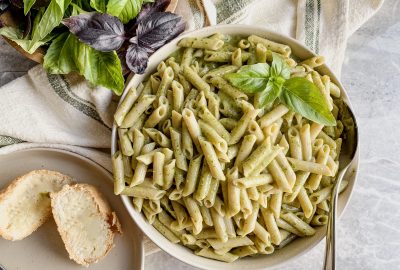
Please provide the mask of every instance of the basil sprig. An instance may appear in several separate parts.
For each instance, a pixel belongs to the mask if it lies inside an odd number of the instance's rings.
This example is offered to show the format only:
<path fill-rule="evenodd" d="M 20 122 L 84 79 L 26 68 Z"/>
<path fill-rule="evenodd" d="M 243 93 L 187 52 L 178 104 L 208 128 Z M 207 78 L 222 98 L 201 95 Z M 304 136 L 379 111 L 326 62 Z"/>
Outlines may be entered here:
<path fill-rule="evenodd" d="M 164 12 L 172 0 L 28 0 L 0 0 L 0 14 L 7 9 L 16 14 L 25 13 L 23 28 L 15 27 L 5 27 L 0 20 L 0 34 L 10 39 L 19 45 L 22 49 L 30 54 L 34 53 L 39 47 L 44 47 L 46 51 L 43 64 L 47 71 L 53 74 L 67 74 L 71 72 L 78 72 L 94 85 L 108 88 L 118 95 L 122 93 L 124 86 L 124 76 L 130 71 L 141 75 L 146 69 L 149 56 L 161 47 L 184 31 L 185 25 L 182 17 L 170 12 Z"/>
<path fill-rule="evenodd" d="M 258 103 L 262 106 L 266 106 L 270 105 L 278 98 L 280 102 L 284 104 L 290 109 L 300 114 L 304 117 L 314 122 L 328 126 L 336 126 L 336 120 L 329 110 L 323 95 L 317 87 L 311 82 L 304 78 L 298 77 L 290 78 L 290 69 L 282 57 L 273 52 L 273 60 L 271 66 L 266 63 L 260 63 L 252 65 L 246 65 L 242 67 L 235 73 L 228 74 L 224 76 L 231 84 L 247 94 L 260 93 L 254 97 L 258 97 Z"/>

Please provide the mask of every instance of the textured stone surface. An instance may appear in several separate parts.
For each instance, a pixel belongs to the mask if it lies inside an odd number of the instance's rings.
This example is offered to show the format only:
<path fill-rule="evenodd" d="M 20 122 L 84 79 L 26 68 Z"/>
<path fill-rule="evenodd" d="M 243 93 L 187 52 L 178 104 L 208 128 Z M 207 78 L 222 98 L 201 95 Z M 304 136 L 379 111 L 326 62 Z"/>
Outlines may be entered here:
<path fill-rule="evenodd" d="M 379 12 L 350 38 L 342 75 L 342 81 L 350 96 L 359 120 L 361 141 L 361 161 L 359 178 L 351 201 L 338 226 L 338 269 L 343 270 L 361 269 L 365 270 L 380 269 L 391 270 L 400 269 L 400 141 L 400 23 L 400 0 L 387 0 Z M 21 57 L 0 38 L 0 86 L 25 73 L 34 63 Z M 323 242 L 305 255 L 279 269 L 286 270 L 316 270 L 322 267 L 324 244 Z M 172 269 L 177 270 L 194 270 L 194 268 L 182 263 L 162 251 L 146 258 L 146 270 Z"/>

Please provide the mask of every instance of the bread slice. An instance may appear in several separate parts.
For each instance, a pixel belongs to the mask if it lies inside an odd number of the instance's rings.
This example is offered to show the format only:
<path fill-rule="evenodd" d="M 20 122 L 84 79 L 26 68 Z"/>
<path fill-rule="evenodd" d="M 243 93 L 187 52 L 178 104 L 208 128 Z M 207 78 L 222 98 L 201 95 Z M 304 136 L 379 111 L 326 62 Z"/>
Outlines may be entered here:
<path fill-rule="evenodd" d="M 20 240 L 28 236 L 43 224 L 51 215 L 51 210 L 49 193 L 59 191 L 64 185 L 72 183 L 72 178 L 54 171 L 42 170 L 35 170 L 12 181 L 9 186 L 0 192 L 0 236 L 8 240 Z"/>
<path fill-rule="evenodd" d="M 80 264 L 86 266 L 99 260 L 105 256 L 113 247 L 114 236 L 117 232 L 121 232 L 120 224 L 116 215 L 110 208 L 108 204 L 102 197 L 96 188 L 87 184 L 76 184 L 64 186 L 61 191 L 50 194 L 52 211 L 60 234 L 71 259 Z"/>

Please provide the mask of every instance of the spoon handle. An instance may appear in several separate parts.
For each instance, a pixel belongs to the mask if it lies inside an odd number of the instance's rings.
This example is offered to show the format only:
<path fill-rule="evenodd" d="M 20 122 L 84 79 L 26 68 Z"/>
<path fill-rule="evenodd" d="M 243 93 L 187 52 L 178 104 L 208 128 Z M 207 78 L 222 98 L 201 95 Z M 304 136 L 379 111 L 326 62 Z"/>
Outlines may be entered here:
<path fill-rule="evenodd" d="M 344 168 L 346 169 L 341 170 L 338 175 L 337 180 L 332 190 L 331 195 L 331 208 L 329 214 L 327 227 L 326 238 L 325 257 L 323 270 L 336 270 L 336 257 L 335 253 L 336 249 L 335 243 L 336 237 L 336 223 L 337 203 L 338 193 L 340 185 L 344 175 L 348 168 Z"/>

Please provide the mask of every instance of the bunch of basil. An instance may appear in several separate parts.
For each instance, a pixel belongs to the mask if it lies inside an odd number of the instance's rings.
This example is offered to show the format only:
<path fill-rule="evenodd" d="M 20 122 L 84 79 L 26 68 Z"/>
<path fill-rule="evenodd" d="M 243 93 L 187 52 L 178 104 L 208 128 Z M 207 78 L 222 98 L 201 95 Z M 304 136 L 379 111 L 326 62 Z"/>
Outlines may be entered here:
<path fill-rule="evenodd" d="M 185 26 L 181 17 L 169 12 L 164 12 L 171 0 L 30 0 L 0 0 L 0 12 L 9 9 L 13 12 L 23 11 L 25 22 L 18 27 L 0 27 L 0 34 L 15 42 L 28 53 L 33 53 L 40 47 L 47 48 L 43 64 L 47 71 L 53 74 L 67 74 L 71 72 L 77 72 L 85 77 L 91 83 L 111 89 L 118 95 L 122 93 L 124 86 L 124 76 L 130 70 L 136 73 L 143 73 L 147 66 L 148 57 L 163 45 L 181 33 Z"/>
<path fill-rule="evenodd" d="M 278 99 L 290 109 L 308 119 L 321 124 L 329 126 L 336 126 L 336 121 L 329 109 L 323 95 L 316 86 L 305 78 L 299 77 L 294 77 L 290 78 L 290 69 L 281 56 L 272 52 L 273 58 L 271 65 L 264 63 L 260 63 L 252 65 L 246 65 L 242 67 L 235 73 L 225 75 L 225 77 L 231 84 L 247 94 L 257 94 L 253 96 L 258 99 L 257 102 L 261 106 L 269 107 Z"/>

